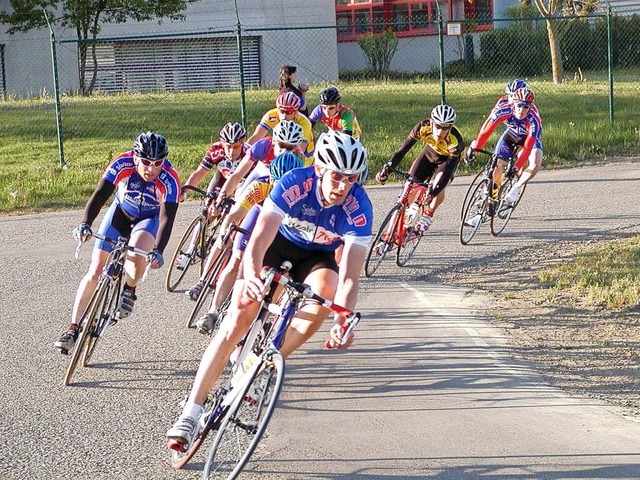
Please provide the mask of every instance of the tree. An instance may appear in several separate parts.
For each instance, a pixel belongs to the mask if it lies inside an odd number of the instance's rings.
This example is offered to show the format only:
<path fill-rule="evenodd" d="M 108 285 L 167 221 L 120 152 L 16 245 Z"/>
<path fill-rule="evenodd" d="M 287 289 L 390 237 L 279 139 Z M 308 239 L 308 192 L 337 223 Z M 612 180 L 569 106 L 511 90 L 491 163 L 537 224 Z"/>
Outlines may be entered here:
<path fill-rule="evenodd" d="M 558 29 L 557 14 L 562 4 L 562 0 L 534 0 L 536 6 L 541 14 L 545 19 L 549 44 L 551 60 L 553 83 L 558 84 L 562 82 L 564 74 L 560 44 L 560 38 Z"/>
<path fill-rule="evenodd" d="M 367 67 L 377 74 L 383 74 L 389 70 L 390 64 L 398 46 L 398 39 L 395 33 L 389 30 L 385 30 L 383 34 L 379 35 L 373 34 L 368 34 L 358 38 L 357 42 L 367 58 Z"/>
<path fill-rule="evenodd" d="M 123 23 L 129 20 L 140 22 L 157 18 L 184 19 L 183 11 L 189 3 L 193 3 L 200 0 L 62 0 L 10 0 L 13 12 L 0 12 L 0 22 L 10 26 L 6 32 L 10 34 L 43 28 L 48 26 L 43 11 L 47 10 L 50 21 L 54 24 L 75 30 L 77 34 L 80 65 L 80 92 L 84 95 L 90 95 L 95 85 L 97 73 L 96 39 L 101 29 L 101 25 L 107 23 Z M 93 66 L 91 79 L 88 85 L 85 76 L 87 57 L 90 51 Z"/>

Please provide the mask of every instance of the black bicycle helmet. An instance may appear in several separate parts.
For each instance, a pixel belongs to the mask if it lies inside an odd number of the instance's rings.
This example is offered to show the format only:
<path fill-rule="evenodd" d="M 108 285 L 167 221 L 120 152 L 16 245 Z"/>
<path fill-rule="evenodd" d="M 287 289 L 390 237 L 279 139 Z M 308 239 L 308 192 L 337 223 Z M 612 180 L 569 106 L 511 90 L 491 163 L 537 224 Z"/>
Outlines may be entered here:
<path fill-rule="evenodd" d="M 148 131 L 140 134 L 134 142 L 133 149 L 134 154 L 139 157 L 151 160 L 156 160 L 165 159 L 168 154 L 168 145 L 164 136 Z"/>
<path fill-rule="evenodd" d="M 228 123 L 220 130 L 219 135 L 220 140 L 226 143 L 232 144 L 240 141 L 247 137 L 247 132 L 245 128 L 242 124 L 237 122 L 233 123 Z"/>
<path fill-rule="evenodd" d="M 333 104 L 337 104 L 341 99 L 341 95 L 339 91 L 334 85 L 325 89 L 320 93 L 319 98 L 321 104 L 329 105 Z"/>

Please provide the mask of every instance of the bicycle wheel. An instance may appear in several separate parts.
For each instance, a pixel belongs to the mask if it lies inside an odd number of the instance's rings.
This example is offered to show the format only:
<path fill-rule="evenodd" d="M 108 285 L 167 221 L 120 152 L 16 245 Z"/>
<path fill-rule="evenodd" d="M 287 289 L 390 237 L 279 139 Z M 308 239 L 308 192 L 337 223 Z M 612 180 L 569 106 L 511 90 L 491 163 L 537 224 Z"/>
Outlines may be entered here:
<path fill-rule="evenodd" d="M 68 386 L 74 373 L 82 354 L 86 342 L 94 328 L 101 303 L 106 293 L 106 284 L 102 282 L 97 285 L 83 313 L 79 323 L 81 331 L 78 338 L 68 367 L 65 376 L 64 385 Z"/>
<path fill-rule="evenodd" d="M 406 229 L 405 235 L 401 243 L 398 245 L 398 249 L 396 253 L 396 263 L 399 267 L 403 267 L 412 257 L 416 249 L 422 238 L 422 234 L 420 232 L 416 232 L 413 228 Z"/>
<path fill-rule="evenodd" d="M 215 242 L 218 231 L 222 223 L 222 217 L 218 215 L 212 220 L 207 222 L 204 236 L 201 237 L 201 244 L 199 254 L 202 260 L 200 266 L 200 275 L 204 274 L 204 270 L 206 263 L 206 259 L 209 253 Z"/>
<path fill-rule="evenodd" d="M 242 387 L 241 397 L 232 404 L 221 423 L 204 468 L 203 479 L 221 478 L 234 479 L 238 476 L 250 458 L 263 435 L 274 410 L 281 390 L 284 378 L 284 360 L 280 352 L 274 351 L 266 358 L 262 358 L 263 365 L 259 367 L 254 376 Z"/>
<path fill-rule="evenodd" d="M 489 179 L 484 179 L 477 185 L 470 198 L 461 223 L 459 233 L 459 238 L 462 245 L 467 245 L 475 235 L 483 221 L 485 215 L 489 192 Z"/>
<path fill-rule="evenodd" d="M 194 328 L 198 319 L 198 315 L 202 309 L 203 306 L 207 304 L 208 300 L 215 290 L 217 281 L 220 274 L 227 264 L 232 254 L 232 243 L 230 242 L 224 246 L 222 251 L 213 265 L 211 266 L 210 271 L 205 280 L 204 286 L 197 298 L 187 323 L 188 328 Z"/>
<path fill-rule="evenodd" d="M 197 246 L 200 242 L 200 237 L 199 233 L 204 221 L 202 216 L 198 216 L 190 223 L 183 235 L 174 253 L 167 272 L 166 281 L 166 288 L 168 292 L 173 292 L 184 278 L 187 272 L 192 265 L 202 260 L 197 251 Z M 181 255 L 187 256 L 189 260 L 181 269 L 176 263 Z M 192 245 L 194 235 L 197 236 L 195 245 Z"/>
<path fill-rule="evenodd" d="M 462 204 L 460 215 L 462 221 L 468 204 L 468 201 L 478 182 L 481 176 L 485 173 L 485 168 L 476 175 L 469 186 Z"/>
<path fill-rule="evenodd" d="M 105 281 L 106 290 L 105 294 L 97 311 L 97 323 L 89 337 L 82 361 L 82 366 L 86 367 L 96 347 L 99 340 L 115 315 L 119 300 L 121 291 L 122 277 L 120 276 L 116 284 L 110 284 L 110 282 Z"/>
<path fill-rule="evenodd" d="M 402 207 L 402 204 L 395 204 L 387 214 L 380 227 L 376 236 L 369 249 L 365 264 L 365 276 L 370 277 L 374 274 L 386 256 L 387 253 L 393 249 L 395 242 L 396 223 L 398 218 L 399 212 Z"/>
<path fill-rule="evenodd" d="M 525 189 L 523 188 L 519 197 L 515 204 L 511 204 L 504 201 L 504 197 L 506 197 L 517 180 L 515 177 L 508 178 L 501 187 L 498 194 L 499 201 L 495 214 L 491 219 L 490 226 L 492 235 L 497 236 L 504 231 L 515 209 L 523 195 Z"/>

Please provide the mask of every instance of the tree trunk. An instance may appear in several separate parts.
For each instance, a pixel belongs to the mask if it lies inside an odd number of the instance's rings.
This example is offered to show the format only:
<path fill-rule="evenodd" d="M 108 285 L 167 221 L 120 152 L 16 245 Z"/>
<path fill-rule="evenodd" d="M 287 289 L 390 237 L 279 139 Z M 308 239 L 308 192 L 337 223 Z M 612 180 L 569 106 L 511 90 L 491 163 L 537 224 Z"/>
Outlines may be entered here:
<path fill-rule="evenodd" d="M 552 20 L 546 19 L 546 23 L 548 36 L 551 59 L 552 71 L 552 75 L 554 84 L 560 84 L 563 80 L 564 75 L 560 45 L 556 22 Z"/>

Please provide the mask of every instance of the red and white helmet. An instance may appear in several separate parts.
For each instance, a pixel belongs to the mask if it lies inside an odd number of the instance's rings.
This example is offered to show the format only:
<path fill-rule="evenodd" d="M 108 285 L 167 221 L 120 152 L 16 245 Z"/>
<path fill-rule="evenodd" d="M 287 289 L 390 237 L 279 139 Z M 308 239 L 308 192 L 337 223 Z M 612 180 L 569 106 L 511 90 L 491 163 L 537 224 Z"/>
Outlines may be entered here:
<path fill-rule="evenodd" d="M 530 104 L 534 102 L 535 96 L 533 92 L 526 87 L 523 87 L 516 90 L 513 94 L 512 98 L 513 102 L 524 102 Z"/>
<path fill-rule="evenodd" d="M 279 108 L 297 110 L 299 109 L 301 102 L 299 97 L 295 93 L 291 92 L 286 92 L 279 95 L 276 101 L 276 107 Z"/>

